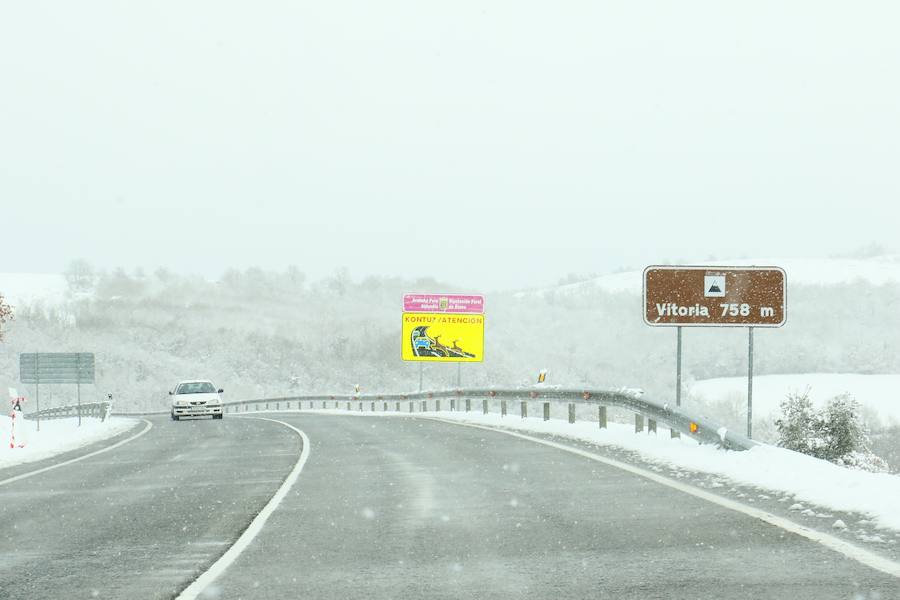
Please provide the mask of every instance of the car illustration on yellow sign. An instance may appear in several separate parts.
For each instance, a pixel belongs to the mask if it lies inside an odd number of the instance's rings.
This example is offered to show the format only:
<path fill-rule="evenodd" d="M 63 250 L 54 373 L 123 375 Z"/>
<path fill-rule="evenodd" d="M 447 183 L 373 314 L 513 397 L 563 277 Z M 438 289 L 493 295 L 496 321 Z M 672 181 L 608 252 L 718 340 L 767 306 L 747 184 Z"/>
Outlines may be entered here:
<path fill-rule="evenodd" d="M 484 314 L 419 313 L 404 312 L 402 326 L 402 360 L 409 361 L 449 362 L 483 362 L 484 328 Z"/>

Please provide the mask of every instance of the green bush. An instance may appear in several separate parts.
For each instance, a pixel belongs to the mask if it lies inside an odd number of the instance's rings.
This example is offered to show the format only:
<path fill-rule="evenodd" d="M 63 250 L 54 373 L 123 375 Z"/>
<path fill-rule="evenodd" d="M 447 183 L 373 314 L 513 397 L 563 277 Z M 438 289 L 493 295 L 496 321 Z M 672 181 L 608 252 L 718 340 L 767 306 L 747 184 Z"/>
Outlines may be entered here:
<path fill-rule="evenodd" d="M 781 415 L 775 422 L 779 437 L 779 446 L 826 460 L 840 465 L 877 472 L 887 471 L 888 466 L 884 461 L 872 453 L 869 447 L 868 432 L 860 416 L 860 405 L 848 392 L 830 399 L 822 410 L 816 411 L 811 404 L 808 387 L 803 393 L 791 393 L 781 404 Z"/>

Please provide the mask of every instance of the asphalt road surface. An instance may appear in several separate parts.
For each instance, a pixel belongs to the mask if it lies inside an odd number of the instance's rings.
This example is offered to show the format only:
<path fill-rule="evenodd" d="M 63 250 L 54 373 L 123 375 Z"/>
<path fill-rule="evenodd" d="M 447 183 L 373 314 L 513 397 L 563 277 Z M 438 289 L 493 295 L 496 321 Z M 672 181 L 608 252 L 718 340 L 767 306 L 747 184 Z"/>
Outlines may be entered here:
<path fill-rule="evenodd" d="M 252 543 L 201 596 L 220 599 L 477 598 L 617 598 L 876 599 L 900 598 L 900 581 L 774 526 L 604 464 L 504 434 L 416 418 L 281 413 L 268 415 L 303 429 L 311 443 L 309 458 L 298 480 Z M 297 434 L 274 422 L 226 416 L 225 420 L 178 422 L 156 419 L 150 433 L 109 453 L 0 487 L 2 522 L 7 524 L 0 561 L 0 598 L 171 598 L 213 563 L 238 537 L 296 463 L 301 445 Z"/>

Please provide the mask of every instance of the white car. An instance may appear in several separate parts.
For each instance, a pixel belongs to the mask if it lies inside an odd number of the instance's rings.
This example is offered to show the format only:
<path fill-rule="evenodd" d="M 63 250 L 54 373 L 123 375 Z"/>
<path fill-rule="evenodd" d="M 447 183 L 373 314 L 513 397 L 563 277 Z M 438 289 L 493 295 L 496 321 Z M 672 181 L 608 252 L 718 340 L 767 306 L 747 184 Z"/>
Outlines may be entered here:
<path fill-rule="evenodd" d="M 218 389 L 209 381 L 197 380 L 199 381 L 183 381 L 177 384 L 169 394 L 172 398 L 171 416 L 173 420 L 178 420 L 182 417 L 211 416 L 215 419 L 223 419 L 223 408 L 220 394 L 224 393 L 224 389 Z"/>

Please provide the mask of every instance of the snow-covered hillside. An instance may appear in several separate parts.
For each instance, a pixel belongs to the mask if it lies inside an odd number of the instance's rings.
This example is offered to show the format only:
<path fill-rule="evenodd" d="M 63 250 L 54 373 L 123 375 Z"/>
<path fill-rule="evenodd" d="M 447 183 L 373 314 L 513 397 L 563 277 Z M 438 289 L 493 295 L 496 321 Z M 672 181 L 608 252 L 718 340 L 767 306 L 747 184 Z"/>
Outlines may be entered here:
<path fill-rule="evenodd" d="M 802 392 L 809 386 L 810 398 L 816 406 L 822 406 L 828 399 L 848 391 L 866 408 L 877 414 L 883 425 L 900 424 L 900 375 L 870 375 L 813 373 L 806 374 L 772 375 L 754 377 L 753 405 L 754 415 L 759 417 L 774 416 L 778 413 L 780 403 L 790 391 Z M 696 381 L 689 389 L 690 394 L 706 401 L 714 402 L 746 397 L 747 380 L 744 376 Z"/>
<path fill-rule="evenodd" d="M 0 293 L 10 305 L 27 304 L 42 302 L 46 304 L 58 304 L 64 301 L 67 289 L 66 282 L 63 276 L 58 274 L 12 273 L 0 273 Z"/>
<path fill-rule="evenodd" d="M 780 266 L 787 272 L 788 285 L 836 285 L 861 280 L 877 285 L 883 285 L 887 283 L 900 283 L 900 255 L 886 255 L 871 258 L 859 259 L 830 258 L 820 259 L 783 259 L 773 258 L 737 259 L 693 262 L 692 265 L 737 266 Z M 636 270 L 606 275 L 587 281 L 562 286 L 552 289 L 564 293 L 575 293 L 587 289 L 598 289 L 609 292 L 642 293 L 642 271 Z M 545 289 L 536 292 L 540 294 L 547 293 L 551 289 Z"/>

